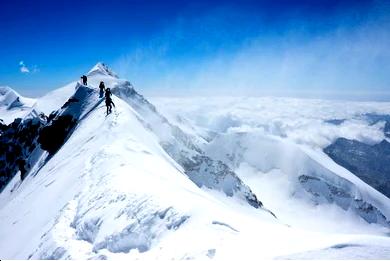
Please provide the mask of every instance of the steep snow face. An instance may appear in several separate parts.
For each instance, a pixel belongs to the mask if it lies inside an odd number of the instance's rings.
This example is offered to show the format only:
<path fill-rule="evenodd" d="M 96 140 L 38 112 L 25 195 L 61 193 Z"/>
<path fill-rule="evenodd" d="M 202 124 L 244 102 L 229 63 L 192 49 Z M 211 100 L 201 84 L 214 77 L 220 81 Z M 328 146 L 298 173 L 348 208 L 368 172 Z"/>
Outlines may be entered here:
<path fill-rule="evenodd" d="M 219 260 L 288 257 L 312 257 L 319 252 L 322 257 L 353 258 L 349 246 L 358 246 L 366 252 L 365 258 L 379 258 L 386 254 L 390 239 L 382 235 L 389 230 L 376 224 L 370 224 L 357 213 L 353 197 L 364 199 L 385 214 L 388 202 L 358 179 L 353 179 L 348 172 L 316 151 L 265 136 L 256 138 L 260 143 L 235 137 L 236 133 L 227 133 L 224 138 L 212 128 L 191 126 L 191 121 L 183 117 L 174 125 L 143 97 L 137 93 L 128 81 L 114 77 L 109 69 L 98 64 L 88 75 L 88 86 L 72 83 L 39 99 L 35 109 L 51 115 L 46 126 L 50 129 L 62 117 L 71 117 L 74 124 L 65 135 L 64 144 L 49 157 L 46 152 L 21 184 L 17 174 L 0 195 L 0 258 L 39 259 L 96 259 L 119 258 L 142 259 L 212 259 Z M 118 96 L 113 98 L 116 108 L 108 116 L 97 87 L 101 80 Z M 247 147 L 237 151 L 235 160 L 222 154 L 232 148 L 228 145 L 236 141 Z M 347 211 L 341 207 L 339 194 L 334 195 L 335 187 L 344 189 L 351 197 L 344 201 Z M 277 211 L 278 219 L 262 209 L 256 208 L 261 206 L 253 191 L 262 199 L 270 210 Z M 370 218 L 379 216 L 371 215 L 372 207 L 365 205 Z M 257 154 L 259 144 L 268 152 Z M 295 163 L 294 173 L 288 166 Z M 304 184 L 315 183 L 307 189 Z M 322 193 L 318 201 L 317 190 Z M 290 194 L 290 190 L 295 189 L 296 193 Z M 299 166 L 302 162 L 302 174 Z"/>
<path fill-rule="evenodd" d="M 0 135 L 0 158 L 2 162 L 0 165 L 0 192 L 4 187 L 20 170 L 22 180 L 27 172 L 31 175 L 35 174 L 44 163 L 47 155 L 46 151 L 53 155 L 63 144 L 71 133 L 77 122 L 96 106 L 99 104 L 100 100 L 93 96 L 94 90 L 76 83 L 75 92 L 62 107 L 51 113 L 49 118 L 40 117 L 35 109 L 40 104 L 33 106 L 36 107 L 29 112 L 23 119 L 19 118 L 7 126 L 3 125 Z M 52 104 L 45 105 L 45 109 L 50 107 L 54 103 L 52 100 Z"/>
<path fill-rule="evenodd" d="M 6 249 L 4 240 L 0 248 L 3 256 L 26 258 L 59 258 L 95 255 L 94 251 L 127 252 L 134 248 L 144 252 L 150 247 L 151 239 L 160 234 L 156 230 L 165 228 L 165 223 L 174 229 L 179 227 L 188 217 L 178 215 L 174 209 L 165 208 L 153 210 L 153 201 L 159 202 L 157 195 L 164 195 L 168 191 L 170 174 L 177 172 L 182 183 L 185 179 L 176 168 L 164 160 L 164 152 L 159 148 L 155 138 L 144 129 L 130 108 L 119 100 L 115 100 L 121 109 L 106 119 L 102 106 L 92 112 L 90 116 L 78 112 L 90 110 L 71 110 L 82 117 L 86 116 L 78 126 L 69 140 L 39 172 L 36 177 L 29 177 L 16 192 L 1 200 L 2 209 L 1 216 L 2 224 L 6 224 L 8 219 L 16 219 L 21 233 L 13 233 L 12 223 L 7 227 L 2 225 L 1 232 L 2 238 L 23 242 L 33 241 L 27 247 L 16 244 Z M 79 87 L 74 96 L 80 97 L 78 93 L 91 92 L 85 87 Z M 153 184 L 158 180 L 163 189 L 152 192 Z M 94 104 L 97 100 L 91 97 L 84 100 L 85 105 Z M 154 228 L 151 214 L 155 211 L 156 221 Z M 133 132 L 125 132 L 131 125 Z M 144 223 L 138 224 L 144 214 Z M 191 184 L 188 184 L 187 189 L 191 191 Z M 178 185 L 178 181 L 171 184 Z M 22 199 L 25 204 L 20 204 Z M 156 224 L 160 220 L 160 225 Z"/>
<path fill-rule="evenodd" d="M 74 93 L 78 85 L 76 81 L 68 84 L 62 87 L 52 91 L 43 96 L 38 99 L 35 108 L 36 111 L 42 112 L 46 115 L 48 115 L 54 111 L 58 110 Z"/>
<path fill-rule="evenodd" d="M 351 230 L 358 232 L 358 226 L 352 228 L 349 224 L 376 223 L 389 226 L 389 199 L 376 191 L 348 171 L 337 165 L 321 151 L 324 146 L 330 143 L 339 136 L 354 137 L 359 140 L 370 143 L 378 142 L 384 138 L 384 122 L 379 120 L 372 122 L 367 114 L 381 115 L 390 113 L 388 103 L 357 103 L 349 102 L 347 107 L 344 103 L 327 101 L 278 98 L 195 98 L 152 98 L 173 122 L 180 126 L 185 125 L 209 141 L 201 147 L 209 157 L 222 161 L 235 171 L 238 175 L 280 219 L 290 224 L 318 230 L 319 223 L 334 231 Z M 346 220 L 343 224 L 330 221 L 341 217 Z"/>
<path fill-rule="evenodd" d="M 35 99 L 26 98 L 21 96 L 15 91 L 9 87 L 0 86 L 0 118 L 4 123 L 8 124 L 12 122 L 16 118 L 24 118 L 28 114 L 29 114 L 32 108 L 36 101 Z"/>
<path fill-rule="evenodd" d="M 257 195 L 264 200 L 265 204 L 271 208 L 278 217 L 296 225 L 295 220 L 289 215 L 288 211 L 297 210 L 296 205 L 316 206 L 328 219 L 332 216 L 325 210 L 334 204 L 340 207 L 343 211 L 354 213 L 369 223 L 376 223 L 386 226 L 390 226 L 390 200 L 366 184 L 356 178 L 353 174 L 346 171 L 335 171 L 328 168 L 328 162 L 324 162 L 319 153 L 315 158 L 293 143 L 278 138 L 274 138 L 254 132 L 236 132 L 232 131 L 216 137 L 206 148 L 207 154 L 228 164 L 237 172 L 244 181 L 252 187 Z M 304 213 L 300 214 L 306 219 L 319 219 L 310 215 L 310 211 L 307 211 L 307 218 Z M 288 204 L 282 201 L 290 201 L 294 205 Z M 279 191 L 276 195 L 273 191 Z"/>
<path fill-rule="evenodd" d="M 200 258 L 215 257 L 219 259 L 260 256 L 267 257 L 329 246 L 335 240 L 326 236 L 321 236 L 314 242 L 306 239 L 319 236 L 282 226 L 269 214 L 249 206 L 241 201 L 229 199 L 221 194 L 200 189 L 183 173 L 183 169 L 161 148 L 158 137 L 144 126 L 139 114 L 125 102 L 115 97 L 116 110 L 106 117 L 104 105 L 99 103 L 97 91 L 80 85 L 72 98 L 78 97 L 80 103 L 72 102 L 58 112 L 62 115 L 69 113 L 79 120 L 74 132 L 56 154 L 34 175 L 28 176 L 22 184 L 11 192 L 16 178 L 0 196 L 0 246 L 2 258 L 39 259 L 85 259 L 89 258 L 98 259 L 126 256 L 132 258 Z M 253 240 L 253 236 L 265 233 L 272 236 Z M 260 243 L 265 249 L 259 254 L 256 246 Z M 280 244 L 286 245 L 281 251 Z M 343 238 L 348 241 L 353 238 Z"/>
<path fill-rule="evenodd" d="M 137 93 L 131 83 L 125 80 L 115 78 L 108 74 L 109 69 L 97 65 L 88 81 L 97 86 L 103 80 L 106 87 L 111 88 L 111 92 L 126 102 L 137 112 L 145 127 L 150 129 L 159 139 L 161 145 L 170 156 L 183 168 L 188 177 L 200 187 L 204 186 L 211 189 L 216 189 L 224 192 L 229 196 L 236 196 L 242 198 L 253 206 L 257 208 L 262 206 L 262 204 L 248 186 L 243 183 L 231 169 L 222 162 L 216 161 L 204 154 L 204 152 L 199 147 L 206 142 L 203 138 L 185 132 L 177 126 L 173 125 L 163 116 L 157 111 L 155 107 L 151 104 L 141 95 Z"/>

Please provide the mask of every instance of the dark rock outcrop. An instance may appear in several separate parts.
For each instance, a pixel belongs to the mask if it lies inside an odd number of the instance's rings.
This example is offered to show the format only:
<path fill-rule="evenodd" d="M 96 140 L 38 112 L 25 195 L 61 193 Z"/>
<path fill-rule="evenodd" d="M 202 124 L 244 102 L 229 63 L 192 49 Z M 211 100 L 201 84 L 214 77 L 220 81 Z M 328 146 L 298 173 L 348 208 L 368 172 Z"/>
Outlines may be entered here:
<path fill-rule="evenodd" d="M 76 124 L 76 120 L 70 115 L 65 115 L 63 116 L 58 116 L 57 118 L 53 119 L 50 125 L 43 127 L 39 134 L 38 142 L 41 146 L 41 148 L 49 152 L 52 156 L 64 143 L 69 134 Z"/>
<path fill-rule="evenodd" d="M 351 183 L 347 180 L 341 178 L 342 182 L 337 183 L 330 183 L 330 182 L 318 177 L 303 175 L 299 176 L 299 181 L 303 187 L 312 197 L 313 201 L 317 203 L 320 202 L 335 203 L 343 209 L 345 210 L 352 209 L 358 213 L 366 222 L 371 223 L 377 223 L 389 227 L 390 223 L 380 210 L 370 203 L 358 198 L 354 197 L 353 187 Z"/>
<path fill-rule="evenodd" d="M 19 118 L 14 120 L 11 124 L 7 125 L 2 124 L 0 136 L 0 190 L 1 192 L 8 183 L 17 173 L 20 169 L 22 175 L 22 179 L 24 178 L 26 173 L 30 168 L 30 157 L 35 149 L 38 147 L 38 143 L 37 139 L 40 130 L 45 124 L 44 120 L 38 117 L 30 119 L 23 120 Z"/>
<path fill-rule="evenodd" d="M 339 138 L 332 144 L 324 149 L 324 152 L 337 163 L 350 171 L 367 183 L 388 197 L 390 197 L 390 143 L 385 140 L 375 145 L 370 145 L 354 140 L 350 140 L 343 138 Z"/>

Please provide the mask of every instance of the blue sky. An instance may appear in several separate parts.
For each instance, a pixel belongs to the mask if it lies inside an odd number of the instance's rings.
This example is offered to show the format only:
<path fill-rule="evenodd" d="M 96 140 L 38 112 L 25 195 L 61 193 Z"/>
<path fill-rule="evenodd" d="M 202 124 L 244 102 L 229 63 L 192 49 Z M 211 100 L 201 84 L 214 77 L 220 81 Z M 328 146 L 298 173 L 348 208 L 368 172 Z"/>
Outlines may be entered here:
<path fill-rule="evenodd" d="M 98 61 L 104 61 L 123 77 L 127 78 L 143 93 L 154 95 L 185 95 L 189 94 L 212 95 L 269 95 L 321 97 L 381 99 L 389 97 L 390 79 L 390 1 L 337 1 L 333 0 L 301 1 L 296 0 L 252 1 L 102 1 L 15 1 L 0 1 L 0 85 L 9 85 L 25 95 L 36 96 L 74 80 L 87 71 Z"/>

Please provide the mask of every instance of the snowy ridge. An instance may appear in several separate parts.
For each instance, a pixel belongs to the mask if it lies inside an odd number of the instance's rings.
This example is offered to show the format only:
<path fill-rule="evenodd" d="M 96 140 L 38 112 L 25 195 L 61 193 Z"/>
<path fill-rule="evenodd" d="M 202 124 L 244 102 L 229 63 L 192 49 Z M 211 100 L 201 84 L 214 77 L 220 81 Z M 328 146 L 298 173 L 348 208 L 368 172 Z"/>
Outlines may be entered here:
<path fill-rule="evenodd" d="M 370 223 L 378 223 L 386 226 L 390 226 L 390 200 L 386 197 L 374 189 L 358 179 L 351 173 L 330 170 L 323 164 L 323 160 L 317 156 L 317 159 L 312 157 L 303 150 L 294 144 L 278 138 L 274 138 L 253 132 L 232 132 L 218 136 L 207 147 L 206 152 L 213 157 L 227 163 L 234 169 L 241 173 L 242 167 L 251 168 L 258 172 L 259 177 L 270 175 L 274 171 L 278 171 L 279 179 L 284 179 L 286 183 L 284 188 L 292 198 L 303 200 L 316 205 L 327 204 L 336 204 L 345 211 L 349 210 L 354 212 L 365 220 Z M 271 179 L 267 179 L 266 183 L 270 186 L 276 185 L 276 180 Z M 248 181 L 245 182 L 255 189 L 255 185 Z M 278 210 L 274 209 L 275 214 L 278 215 Z M 259 189 L 258 195 L 263 195 Z"/>
<path fill-rule="evenodd" d="M 185 172 L 189 177 L 193 181 L 200 187 L 205 186 L 211 189 L 215 189 L 223 191 L 226 195 L 231 196 L 235 195 L 241 197 L 253 206 L 257 208 L 263 205 L 252 192 L 249 187 L 245 185 L 229 167 L 219 161 L 216 161 L 206 156 L 200 148 L 206 141 L 199 137 L 185 133 L 178 127 L 171 124 L 165 117 L 158 113 L 155 107 L 151 104 L 141 95 L 137 93 L 130 82 L 107 77 L 105 73 L 101 72 L 102 77 L 94 77 L 94 81 L 104 81 L 109 83 L 108 87 L 111 87 L 112 93 L 126 102 L 139 114 L 145 127 L 153 131 L 155 135 L 159 137 L 160 143 L 167 153 L 179 164 L 183 167 Z"/>
<path fill-rule="evenodd" d="M 389 213 L 387 198 L 336 164 L 327 162 L 328 158 L 312 148 L 261 133 L 237 131 L 226 126 L 226 133 L 197 126 L 189 126 L 192 122 L 185 117 L 174 124 L 145 98 L 126 80 L 118 78 L 107 66 L 99 63 L 88 74 L 88 87 L 75 82 L 49 93 L 36 102 L 35 113 L 45 112 L 49 118 L 40 135 L 41 147 L 50 149 L 53 130 L 65 130 L 59 146 L 45 152 L 21 185 L 17 174 L 0 195 L 0 258 L 41 259 L 98 259 L 119 258 L 142 259 L 183 259 L 248 260 L 258 258 L 333 256 L 340 258 L 353 258 L 359 255 L 350 249 L 358 245 L 364 258 L 379 258 L 387 255 L 390 240 L 386 235 L 389 231 L 386 219 Z M 109 116 L 105 114 L 104 98 L 99 98 L 97 87 L 100 81 L 113 90 L 115 108 Z M 263 208 L 257 196 L 268 209 L 276 214 L 276 218 Z"/>
<path fill-rule="evenodd" d="M 76 87 L 78 86 L 78 82 L 72 82 L 60 88 L 54 90 L 41 97 L 37 100 L 36 106 L 34 108 L 38 111 L 44 113 L 45 115 L 49 115 L 54 111 L 58 110 L 75 92 Z"/>
<path fill-rule="evenodd" d="M 148 250 L 153 242 L 164 230 L 177 229 L 188 217 L 179 215 L 169 204 L 164 209 L 161 205 L 155 205 L 154 201 L 160 202 L 162 195 L 169 195 L 168 191 L 161 191 L 169 188 L 166 173 L 176 172 L 180 179 L 185 179 L 178 171 L 161 157 L 164 152 L 159 149 L 154 137 L 147 133 L 139 123 L 133 111 L 116 98 L 115 103 L 122 108 L 109 118 L 105 118 L 102 107 L 88 115 L 80 124 L 67 143 L 40 172 L 53 168 L 58 160 L 63 164 L 71 164 L 76 171 L 72 174 L 60 171 L 58 179 L 67 179 L 70 191 L 67 195 L 69 200 L 61 210 L 59 217 L 44 235 L 44 244 L 33 251 L 32 258 L 75 258 L 86 257 L 82 254 L 85 250 L 91 258 L 101 252 L 116 253 L 126 253 L 133 249 L 137 249 L 141 252 Z M 49 180 L 55 178 L 57 186 L 61 186 L 63 180 L 57 182 L 58 168 L 51 171 L 56 174 L 45 183 L 49 186 L 55 186 L 54 182 Z M 150 185 L 155 183 L 153 175 L 157 166 L 160 171 L 159 183 L 160 189 Z M 79 179 L 82 183 L 79 188 L 74 188 Z M 131 132 L 123 132 L 130 127 L 135 131 Z M 95 151 L 95 145 L 100 145 L 101 150 Z M 96 134 L 95 129 L 100 129 L 100 135 Z M 149 146 L 145 144 L 144 140 L 149 140 Z M 74 153 L 73 157 L 63 157 Z M 133 160 L 127 161 L 124 155 Z M 153 164 L 144 164 L 144 162 L 153 162 Z M 115 231 L 111 230 L 114 223 Z M 155 215 L 156 220 L 150 219 Z"/>
<path fill-rule="evenodd" d="M 3 253 L 7 257 L 40 258 L 57 258 L 96 257 L 96 253 L 104 255 L 115 253 L 127 253 L 134 249 L 143 252 L 149 250 L 166 231 L 176 230 L 191 217 L 186 200 L 190 201 L 191 209 L 197 204 L 199 209 L 215 208 L 215 201 L 201 190 L 184 175 L 180 166 L 161 148 L 159 139 L 144 126 L 145 119 L 120 99 L 113 98 L 117 108 L 116 112 L 106 117 L 97 92 L 97 88 L 77 84 L 74 95 L 69 98 L 60 109 L 54 112 L 49 127 L 62 117 L 71 116 L 76 125 L 63 146 L 32 176 L 28 176 L 16 191 L 10 192 L 15 182 L 11 182 L 5 192 L 1 194 L 1 219 L 3 224 L 10 223 L 0 230 L 0 235 L 9 239 L 26 241 L 33 236 L 33 243 L 23 250 L 16 244 Z M 30 229 L 31 223 L 12 220 L 16 217 L 22 216 L 22 212 L 30 213 L 23 218 L 34 220 L 34 230 Z M 19 223 L 20 233 L 13 235 L 11 223 Z M 20 206 L 20 199 L 30 204 Z M 3 244 L 8 242 L 1 241 L 0 248 L 5 249 Z M 150 185 L 156 182 L 158 178 L 158 187 Z M 179 186 L 183 186 L 183 192 L 178 192 Z M 170 192 L 175 190 L 180 196 L 175 195 Z M 115 230 L 110 229 L 115 222 Z M 50 211 L 45 209 L 50 205 Z"/>
<path fill-rule="evenodd" d="M 99 97 L 97 90 L 93 88 L 76 83 L 75 92 L 61 108 L 57 114 L 62 116 L 63 115 L 70 115 L 74 118 L 79 121 L 83 118 L 100 104 L 103 101 L 97 97 Z"/>
<path fill-rule="evenodd" d="M 98 75 L 101 74 L 109 76 L 116 78 L 119 78 L 108 66 L 101 62 L 99 62 L 89 71 L 87 75 L 90 76 Z"/>

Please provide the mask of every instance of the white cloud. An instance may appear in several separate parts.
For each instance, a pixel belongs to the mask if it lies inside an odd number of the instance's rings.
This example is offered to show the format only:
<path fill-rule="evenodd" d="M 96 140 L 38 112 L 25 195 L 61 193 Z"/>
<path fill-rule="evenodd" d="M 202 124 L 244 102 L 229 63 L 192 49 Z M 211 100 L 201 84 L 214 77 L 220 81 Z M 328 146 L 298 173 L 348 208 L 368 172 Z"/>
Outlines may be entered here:
<path fill-rule="evenodd" d="M 195 129 L 202 133 L 207 129 L 210 133 L 247 132 L 259 132 L 287 139 L 296 143 L 305 145 L 315 148 L 323 148 L 334 142 L 337 138 L 342 137 L 360 141 L 367 144 L 376 144 L 385 139 L 384 132 L 384 121 L 380 121 L 373 125 L 364 114 L 390 115 L 390 102 L 360 102 L 307 99 L 264 97 L 209 97 L 181 98 L 152 98 L 152 102 L 161 112 L 178 125 L 188 123 L 187 129 Z M 333 124 L 326 121 L 340 119 L 340 124 Z M 180 118 L 180 123 L 175 119 Z"/>
<path fill-rule="evenodd" d="M 21 73 L 26 74 L 31 73 L 35 73 L 40 71 L 40 70 L 37 65 L 34 65 L 31 67 L 30 68 L 26 66 L 27 65 L 23 62 L 25 61 L 20 61 L 19 64 L 20 67 L 19 68 Z"/>
<path fill-rule="evenodd" d="M 24 64 L 24 61 L 20 61 L 19 64 L 20 68 L 20 72 L 23 73 L 29 73 L 30 71 L 28 67 Z"/>

